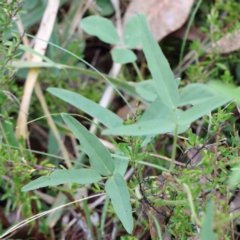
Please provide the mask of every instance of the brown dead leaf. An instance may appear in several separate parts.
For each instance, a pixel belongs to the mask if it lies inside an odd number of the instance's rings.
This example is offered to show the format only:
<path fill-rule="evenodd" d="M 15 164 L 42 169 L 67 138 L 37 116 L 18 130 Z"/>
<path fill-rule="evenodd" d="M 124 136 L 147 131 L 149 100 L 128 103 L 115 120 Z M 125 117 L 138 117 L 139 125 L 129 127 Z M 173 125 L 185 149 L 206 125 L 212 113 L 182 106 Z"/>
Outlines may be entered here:
<path fill-rule="evenodd" d="M 141 0 L 132 0 L 125 14 L 124 19 L 124 23 L 134 15 L 138 13 L 145 14 L 147 18 L 152 32 L 156 40 L 159 41 L 170 33 L 180 28 L 184 24 L 188 17 L 192 6 L 194 2 L 194 0 L 148 0 L 149 1 Z"/>
<path fill-rule="evenodd" d="M 192 26 L 190 29 L 190 30 L 187 36 L 187 40 L 192 40 L 190 41 L 202 39 L 206 37 L 206 35 L 200 31 L 199 30 L 196 26 Z M 182 27 L 175 31 L 171 33 L 171 36 L 183 39 L 185 35 L 187 27 L 187 24 L 184 24 Z"/>
<path fill-rule="evenodd" d="M 216 44 L 212 44 L 214 45 L 209 49 L 208 49 L 207 53 L 212 53 L 210 52 L 216 51 L 219 53 L 229 53 L 237 50 L 240 49 L 240 28 L 239 30 L 232 33 L 228 33 L 223 37 L 216 42 Z"/>

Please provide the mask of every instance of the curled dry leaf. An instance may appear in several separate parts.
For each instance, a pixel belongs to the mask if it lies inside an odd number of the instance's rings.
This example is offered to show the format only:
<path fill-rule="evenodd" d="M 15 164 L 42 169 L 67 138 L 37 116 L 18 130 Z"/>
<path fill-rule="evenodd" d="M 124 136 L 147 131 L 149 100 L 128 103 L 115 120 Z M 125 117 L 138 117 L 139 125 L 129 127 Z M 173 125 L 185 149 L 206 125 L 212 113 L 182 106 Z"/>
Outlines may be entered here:
<path fill-rule="evenodd" d="M 207 52 L 210 53 L 214 51 L 216 51 L 219 53 L 229 53 L 238 50 L 240 47 L 240 29 L 238 29 L 238 30 L 232 33 L 228 33 L 223 37 L 218 40 Z"/>
<path fill-rule="evenodd" d="M 179 1 L 171 0 L 147 0 L 149 1 L 141 0 L 132 0 L 125 14 L 124 19 L 124 23 L 134 15 L 138 13 L 145 14 L 147 18 L 152 32 L 156 40 L 159 41 L 166 36 L 172 32 L 180 28 L 184 24 L 188 17 L 192 6 L 195 0 L 177 0 Z"/>

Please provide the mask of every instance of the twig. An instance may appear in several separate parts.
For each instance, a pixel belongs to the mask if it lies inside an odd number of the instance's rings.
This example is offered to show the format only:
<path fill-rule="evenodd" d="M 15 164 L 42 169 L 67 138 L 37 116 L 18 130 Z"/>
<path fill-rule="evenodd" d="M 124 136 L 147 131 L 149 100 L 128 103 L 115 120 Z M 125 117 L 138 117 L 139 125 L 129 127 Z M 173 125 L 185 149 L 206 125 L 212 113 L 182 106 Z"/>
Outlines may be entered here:
<path fill-rule="evenodd" d="M 167 161 L 171 162 L 173 160 L 169 158 L 161 155 L 154 154 L 150 154 L 150 156 L 153 156 Z M 180 166 L 184 166 L 185 168 L 185 163 L 182 163 L 175 160 L 174 163 L 175 164 Z"/>

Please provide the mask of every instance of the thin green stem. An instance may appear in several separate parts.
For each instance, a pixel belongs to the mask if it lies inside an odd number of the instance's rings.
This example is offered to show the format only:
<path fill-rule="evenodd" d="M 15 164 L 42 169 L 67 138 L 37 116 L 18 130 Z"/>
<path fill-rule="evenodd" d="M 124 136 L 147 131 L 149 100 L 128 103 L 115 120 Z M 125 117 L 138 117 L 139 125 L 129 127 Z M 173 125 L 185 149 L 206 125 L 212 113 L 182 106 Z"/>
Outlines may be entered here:
<path fill-rule="evenodd" d="M 182 61 L 184 51 L 186 43 L 187 37 L 189 33 L 191 27 L 196 14 L 202 2 L 202 0 L 199 0 L 190 17 L 189 23 L 188 23 L 186 31 L 184 37 L 183 42 L 181 48 L 179 63 L 179 67 Z"/>
<path fill-rule="evenodd" d="M 103 208 L 101 218 L 100 228 L 101 236 L 104 237 L 104 232 L 105 232 L 104 230 L 106 217 L 108 209 L 108 208 L 110 201 L 109 197 L 106 197 Z"/>
<path fill-rule="evenodd" d="M 169 169 L 163 167 L 156 164 L 151 163 L 144 161 L 136 161 L 138 162 L 134 162 L 139 165 L 144 165 L 155 168 L 161 170 L 165 172 L 169 172 Z M 117 157 L 123 159 L 127 161 L 127 160 L 130 161 L 130 158 L 125 156 L 121 156 L 116 154 L 111 154 L 112 157 Z"/>
<path fill-rule="evenodd" d="M 157 240 L 162 240 L 161 227 L 160 229 L 159 223 L 155 216 L 150 212 L 148 212 L 149 215 L 152 219 L 156 227 L 158 238 L 157 236 Z"/>
<path fill-rule="evenodd" d="M 83 200 L 83 207 L 86 217 L 87 223 L 87 227 L 88 227 L 90 231 L 91 239 L 95 240 L 96 239 L 93 232 L 93 228 L 91 219 L 90 215 L 90 211 L 86 200 Z"/>
<path fill-rule="evenodd" d="M 174 163 L 176 155 L 177 144 L 177 140 L 178 134 L 177 135 L 178 131 L 178 127 L 177 123 L 175 129 L 174 133 L 174 137 L 173 146 L 171 160 L 172 160 L 171 163 L 170 168 L 170 172 L 172 172 L 174 168 Z"/>
<path fill-rule="evenodd" d="M 63 157 L 52 154 L 46 153 L 39 151 L 28 149 L 22 148 L 23 151 L 32 152 L 38 154 L 42 154 L 40 155 L 51 157 L 62 160 L 65 160 Z M 3 146 L 8 147 L 14 149 L 20 150 L 20 147 L 17 147 L 15 146 L 2 143 L 0 144 Z M 72 162 L 74 162 L 73 160 Z"/>
<path fill-rule="evenodd" d="M 137 74 L 140 81 L 144 81 L 144 80 L 140 71 L 140 70 L 135 61 L 133 62 L 132 63 L 134 68 Z"/>
<path fill-rule="evenodd" d="M 211 128 L 212 124 L 212 115 L 210 111 L 208 115 L 209 117 L 209 121 L 207 133 L 207 137 L 206 138 L 208 139 Z"/>
<path fill-rule="evenodd" d="M 201 224 L 200 220 L 199 220 L 195 211 L 193 200 L 191 192 L 187 184 L 184 183 L 183 185 L 187 193 L 188 198 L 191 211 L 192 215 L 192 217 L 198 226 L 202 225 Z"/>
<path fill-rule="evenodd" d="M 145 165 L 151 167 L 161 170 L 165 172 L 169 172 L 169 170 L 161 166 L 158 166 L 158 165 L 147 162 L 142 161 L 138 161 L 137 164 Z"/>

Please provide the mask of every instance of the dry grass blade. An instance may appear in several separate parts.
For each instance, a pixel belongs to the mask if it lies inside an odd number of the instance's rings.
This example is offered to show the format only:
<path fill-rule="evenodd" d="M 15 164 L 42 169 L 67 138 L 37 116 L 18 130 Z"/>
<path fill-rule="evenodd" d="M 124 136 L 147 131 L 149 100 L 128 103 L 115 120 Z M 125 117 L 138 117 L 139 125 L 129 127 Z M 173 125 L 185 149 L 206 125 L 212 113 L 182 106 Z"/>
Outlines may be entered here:
<path fill-rule="evenodd" d="M 45 55 L 46 50 L 47 46 L 47 42 L 44 42 L 49 41 L 53 28 L 57 13 L 57 12 L 59 5 L 59 0 L 49 0 L 48 4 L 44 13 L 43 19 L 42 19 L 39 30 L 37 34 L 37 38 L 44 39 L 45 41 L 40 41 L 42 40 L 37 39 L 34 47 L 34 50 L 38 52 L 43 55 Z M 18 138 L 22 136 L 25 139 L 27 136 L 26 126 L 28 116 L 28 112 L 31 98 L 34 87 L 39 73 L 39 69 L 30 69 L 25 83 L 24 92 L 20 108 L 18 119 L 17 121 L 16 136 Z M 39 56 L 33 55 L 31 59 L 32 62 L 40 62 L 43 60 Z"/>
<path fill-rule="evenodd" d="M 59 134 L 56 126 L 51 116 L 44 97 L 42 92 L 40 84 L 35 81 L 35 92 L 39 100 L 45 115 L 48 115 L 47 120 L 48 124 L 53 132 L 54 135 L 61 149 L 61 151 L 63 155 L 66 160 L 66 165 L 71 169 L 72 165 L 69 158 L 69 155 L 63 143 Z M 42 59 L 36 56 L 33 56 L 31 60 L 31 56 L 28 52 L 27 57 L 28 61 L 42 61 Z M 20 32 L 24 32 L 23 27 L 20 16 L 18 18 L 17 25 Z M 41 46 L 46 48 L 47 47 L 47 43 L 42 41 L 39 41 L 39 45 L 38 46 L 36 41 L 35 49 L 39 47 L 39 51 L 41 50 L 40 48 Z M 31 87 L 29 88 L 29 84 L 28 86 L 26 81 L 25 89 L 27 93 L 29 93 L 33 90 L 30 88 L 34 85 L 30 85 Z M 27 37 L 25 36 L 24 35 L 23 40 L 24 45 L 28 46 L 30 45 Z M 32 73 L 37 73 L 33 71 L 37 70 L 35 69 L 31 69 L 29 73 L 30 77 L 34 76 L 30 74 Z M 19 132 L 23 131 L 24 129 L 25 124 L 21 124 L 23 125 L 19 128 Z M 50 38 L 51 34 L 52 28 L 48 29 L 48 34 Z M 47 11 L 48 7 L 45 12 L 47 17 L 50 13 L 50 10 Z M 41 26 L 38 35 L 42 36 L 41 35 Z M 16 133 L 17 137 L 19 137 L 23 135 L 19 135 L 17 131 Z M 58 8 L 58 3 L 55 7 L 56 12 Z M 42 24 L 44 27 L 45 22 L 43 20 Z M 52 18 L 52 23 L 54 23 L 54 18 Z M 27 109 L 23 112 L 27 114 Z M 22 99 L 22 105 L 23 103 L 24 99 L 23 101 Z M 19 117 L 21 113 L 20 111 L 19 115 Z M 25 133 L 27 134 L 26 130 Z M 41 44 L 44 43 L 43 45 Z M 18 127 L 17 130 L 18 132 Z"/>
<path fill-rule="evenodd" d="M 39 218 L 57 210 L 70 205 L 85 200 L 99 196 L 105 195 L 105 193 L 102 193 L 98 194 L 84 198 L 62 205 L 47 211 L 41 213 L 27 219 L 19 223 L 5 232 L 4 234 L 0 236 L 0 239 L 4 239 L 4 237 L 8 235 L 14 231 L 33 221 Z"/>

